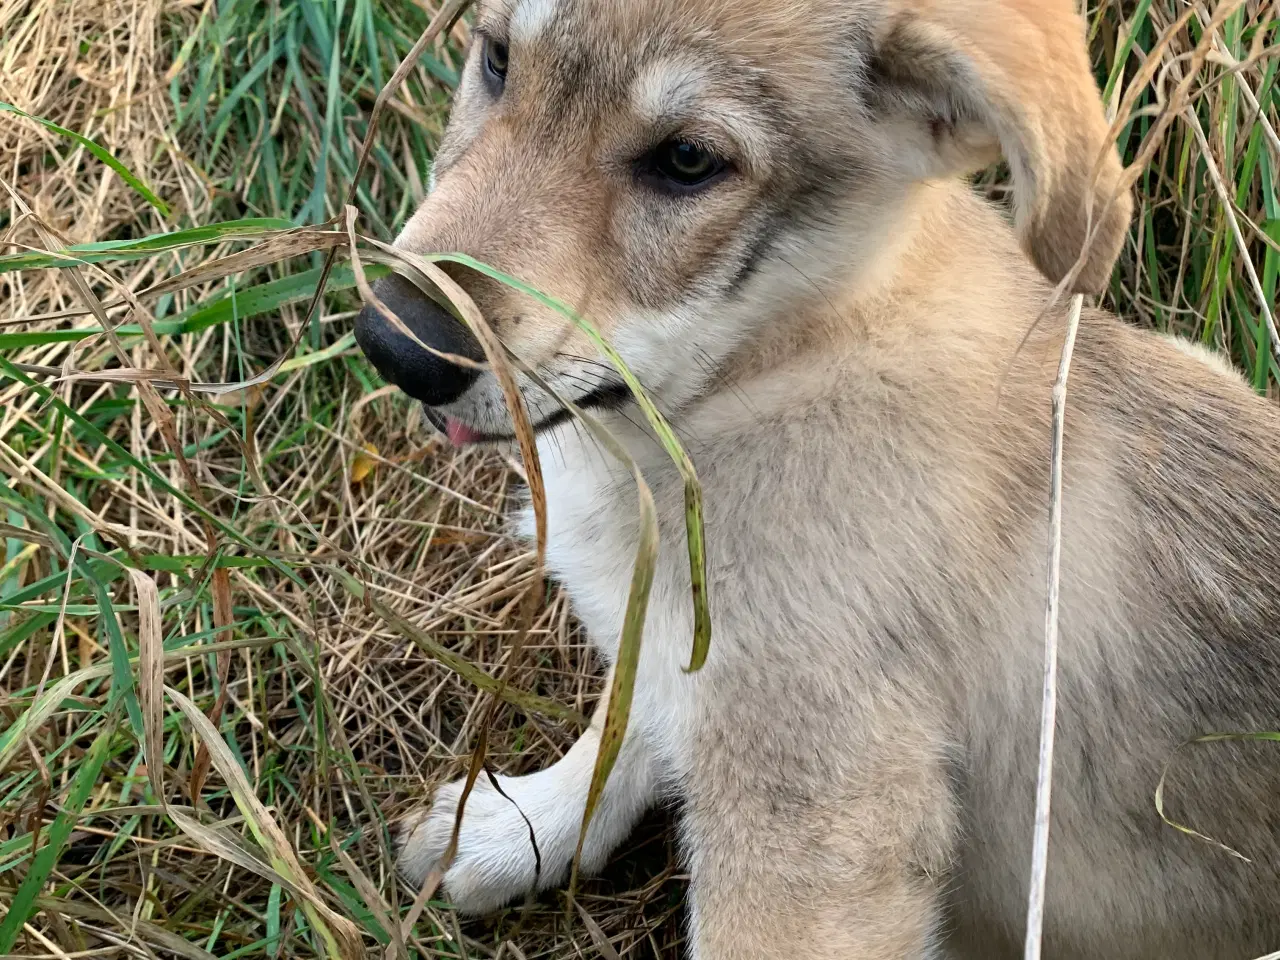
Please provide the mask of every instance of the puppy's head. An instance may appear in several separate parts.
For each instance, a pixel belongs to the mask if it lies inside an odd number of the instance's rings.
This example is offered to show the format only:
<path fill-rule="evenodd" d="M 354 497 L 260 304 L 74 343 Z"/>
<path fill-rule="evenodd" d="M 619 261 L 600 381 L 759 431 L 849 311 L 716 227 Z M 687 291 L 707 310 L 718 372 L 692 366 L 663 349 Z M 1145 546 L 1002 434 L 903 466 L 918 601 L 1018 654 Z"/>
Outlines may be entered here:
<path fill-rule="evenodd" d="M 644 384 L 673 406 L 697 392 L 724 357 L 765 325 L 787 324 L 789 312 L 833 283 L 872 282 L 893 249 L 915 184 L 978 170 L 1004 154 L 1013 172 L 1016 222 L 1027 255 L 1054 281 L 1067 274 L 1088 242 L 1076 289 L 1102 287 L 1128 224 L 1129 198 L 1115 195 L 1121 172 L 1086 57 L 1082 27 L 1068 0 L 687 0 L 483 0 L 450 126 L 432 172 L 432 191 L 396 242 L 408 251 L 467 253 L 568 305 L 597 325 Z M 566 396 L 586 407 L 621 402 L 626 390 L 572 321 L 546 303 L 463 268 L 450 267 L 508 347 Z M 425 403 L 457 440 L 506 436 L 511 427 L 494 375 L 457 366 L 422 350 L 369 308 L 356 325 L 360 343 L 385 376 Z M 378 292 L 423 342 L 443 352 L 479 358 L 478 346 L 462 324 L 406 281 L 390 277 Z M 557 402 L 525 383 L 534 425 L 558 420 Z"/>

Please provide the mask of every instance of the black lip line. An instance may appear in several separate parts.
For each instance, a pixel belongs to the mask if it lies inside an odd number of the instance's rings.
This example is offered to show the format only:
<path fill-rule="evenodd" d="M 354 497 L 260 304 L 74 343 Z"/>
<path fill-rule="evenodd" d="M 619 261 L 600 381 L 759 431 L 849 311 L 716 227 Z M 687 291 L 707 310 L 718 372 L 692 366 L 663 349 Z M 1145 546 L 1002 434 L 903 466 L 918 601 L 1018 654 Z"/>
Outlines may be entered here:
<path fill-rule="evenodd" d="M 596 408 L 616 408 L 631 398 L 631 391 L 624 383 L 609 383 L 597 387 L 572 402 L 581 410 Z M 573 417 L 573 413 L 565 408 L 560 408 L 539 423 L 534 425 L 534 434 L 546 431 L 566 422 Z M 515 439 L 514 434 L 489 433 L 476 431 L 474 435 L 475 442 L 501 442 Z M 442 434 L 447 430 L 446 418 L 430 407 L 424 405 L 425 416 Z"/>

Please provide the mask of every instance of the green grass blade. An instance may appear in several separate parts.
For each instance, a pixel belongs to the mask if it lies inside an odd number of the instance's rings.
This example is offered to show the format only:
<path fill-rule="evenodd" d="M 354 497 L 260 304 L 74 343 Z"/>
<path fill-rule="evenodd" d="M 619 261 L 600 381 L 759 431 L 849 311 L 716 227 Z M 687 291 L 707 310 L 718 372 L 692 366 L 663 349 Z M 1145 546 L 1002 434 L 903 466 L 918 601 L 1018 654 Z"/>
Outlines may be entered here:
<path fill-rule="evenodd" d="M 258 239 L 291 229 L 294 225 L 289 221 L 275 218 L 245 218 L 237 220 L 149 236 L 145 238 L 78 244 L 56 252 L 25 252 L 0 256 L 0 273 L 15 271 L 75 266 L 86 264 L 138 259 L 153 256 L 157 253 L 194 246 L 236 240 Z"/>
<path fill-rule="evenodd" d="M 1152 0 L 1140 0 L 1130 20 L 1125 37 L 1116 54 L 1112 70 L 1107 80 L 1103 94 L 1103 103 L 1110 103 L 1117 83 L 1123 77 L 1124 68 L 1134 44 L 1135 39 L 1141 31 L 1149 12 Z"/>
<path fill-rule="evenodd" d="M 239 105 L 241 100 L 250 89 L 274 63 L 279 54 L 279 47 L 273 43 L 268 50 L 249 70 L 223 99 L 209 126 L 217 131 Z"/>
<path fill-rule="evenodd" d="M 116 732 L 118 713 L 113 710 L 108 714 L 104 728 L 99 732 L 74 778 L 66 801 L 49 829 L 45 844 L 37 853 L 26 876 L 11 900 L 7 914 L 0 924 L 0 956 L 10 953 L 23 926 L 36 908 L 36 899 L 57 862 L 82 810 L 97 783 L 104 764 L 108 757 L 111 741 Z"/>
<path fill-rule="evenodd" d="M 313 269 L 235 292 L 234 296 L 224 292 L 209 302 L 192 308 L 176 317 L 155 322 L 151 326 L 156 335 L 169 336 L 197 333 L 218 325 L 270 313 L 287 304 L 308 300 L 313 297 L 321 275 L 321 269 Z M 71 330 L 38 331 L 0 334 L 0 350 L 11 350 L 52 343 L 77 342 L 102 334 L 102 328 L 95 325 Z M 333 292 L 354 288 L 355 280 L 349 267 L 337 267 L 331 273 L 325 290 Z M 137 324 L 124 324 L 114 329 L 122 339 L 144 337 L 143 328 Z M 385 275 L 389 270 L 375 266 L 367 271 L 371 278 Z"/>
<path fill-rule="evenodd" d="M 168 206 L 121 162 L 98 144 L 84 136 L 50 121 L 27 113 L 8 103 L 0 102 L 0 111 L 9 112 L 38 123 L 55 132 L 65 136 L 80 144 L 94 156 L 114 171 L 136 192 L 167 218 L 170 214 Z"/>

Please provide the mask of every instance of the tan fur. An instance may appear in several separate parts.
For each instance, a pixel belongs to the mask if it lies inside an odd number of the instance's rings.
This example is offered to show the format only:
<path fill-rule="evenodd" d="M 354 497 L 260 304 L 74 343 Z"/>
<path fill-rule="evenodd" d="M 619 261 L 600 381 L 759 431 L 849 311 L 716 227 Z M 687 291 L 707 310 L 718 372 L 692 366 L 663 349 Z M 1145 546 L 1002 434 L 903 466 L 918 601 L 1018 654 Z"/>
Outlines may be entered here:
<path fill-rule="evenodd" d="M 1074 289 L 1101 289 L 1125 235 L 1130 208 L 1084 50 L 1082 25 L 1066 0 L 508 0 L 482 7 L 480 25 L 500 37 L 512 15 L 525 17 L 502 94 L 486 90 L 474 52 L 428 198 L 397 242 L 416 251 L 458 250 L 491 262 L 591 316 L 653 393 L 690 450 L 705 490 L 714 636 L 706 668 L 686 676 L 691 624 L 681 480 L 628 404 L 597 410 L 640 463 L 656 497 L 663 535 L 630 729 L 587 843 L 586 866 L 596 868 L 658 796 L 682 799 L 682 839 L 691 870 L 689 957 L 699 960 L 830 960 L 1021 956 L 1037 753 L 1047 522 L 1049 402 L 1066 306 L 1049 295 L 1094 234 Z M 1176 756 L 1165 791 L 1169 815 L 1245 852 L 1247 864 L 1161 823 L 1152 799 L 1162 768 L 1196 734 L 1280 727 L 1280 415 L 1238 380 L 1162 338 L 1086 309 L 1072 373 L 1066 428 L 1060 703 L 1045 950 L 1054 960 L 1243 960 L 1280 947 L 1280 754 L 1262 744 L 1201 745 Z M 596 726 L 555 766 L 472 796 L 444 891 L 464 910 L 480 911 L 564 879 L 599 738 Z M 548 485 L 549 562 L 606 661 L 614 657 L 638 530 L 628 473 L 570 425 L 548 426 L 539 438 Z M 511 349 L 575 398 L 612 379 L 582 333 L 545 304 L 453 267 Z M 687 131 L 733 157 L 733 173 L 696 196 L 662 197 L 635 181 L 632 160 L 659 140 Z M 449 786 L 406 835 L 401 867 L 418 880 L 438 861 L 452 826 L 459 788 Z M 1016 228 L 957 179 L 1001 152 L 1014 169 Z M 510 428 L 496 384 L 486 375 L 438 412 L 494 434 Z M 557 406 L 526 384 L 535 422 L 547 421 Z M 544 872 L 535 877 L 525 815 L 538 835 Z M 652 112 L 661 103 L 686 113 L 657 130 Z"/>

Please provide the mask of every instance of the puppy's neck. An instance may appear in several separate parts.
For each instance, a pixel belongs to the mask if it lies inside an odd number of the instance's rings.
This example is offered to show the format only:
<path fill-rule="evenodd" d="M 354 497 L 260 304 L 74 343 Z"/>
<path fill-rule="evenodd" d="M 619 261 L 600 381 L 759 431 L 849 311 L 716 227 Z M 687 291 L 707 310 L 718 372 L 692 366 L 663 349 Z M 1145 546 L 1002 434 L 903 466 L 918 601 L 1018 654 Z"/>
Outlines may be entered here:
<path fill-rule="evenodd" d="M 748 398 L 759 413 L 766 413 L 774 394 L 785 395 L 788 404 L 856 387 L 858 379 L 890 374 L 913 364 L 944 377 L 989 380 L 1006 370 L 1047 302 L 1052 288 L 1021 251 L 1011 224 L 1001 210 L 977 196 L 967 184 L 955 181 L 921 183 L 905 198 L 901 214 L 875 243 L 859 242 L 859 248 L 876 250 L 873 259 L 850 265 L 842 281 L 823 288 L 813 284 L 811 294 L 782 311 L 730 354 L 690 410 L 717 406 L 719 400 Z"/>

